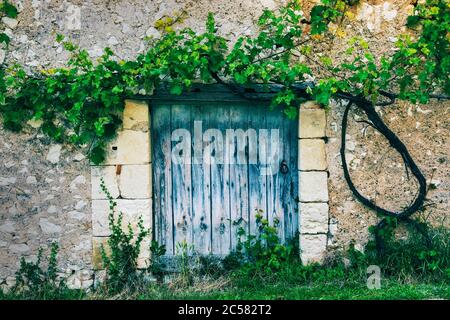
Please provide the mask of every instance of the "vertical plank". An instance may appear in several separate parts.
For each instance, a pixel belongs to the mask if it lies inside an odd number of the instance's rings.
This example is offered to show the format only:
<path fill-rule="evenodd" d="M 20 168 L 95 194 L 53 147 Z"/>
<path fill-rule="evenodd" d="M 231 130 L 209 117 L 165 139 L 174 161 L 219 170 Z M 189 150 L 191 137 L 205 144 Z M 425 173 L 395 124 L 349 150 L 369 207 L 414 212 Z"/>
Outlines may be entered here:
<path fill-rule="evenodd" d="M 282 156 L 281 161 L 285 161 L 289 169 L 289 172 L 285 173 L 280 172 L 279 187 L 279 194 L 281 201 L 282 207 L 282 211 L 280 214 L 280 229 L 281 234 L 280 235 L 281 239 L 286 239 L 287 235 L 288 226 L 289 220 L 288 221 L 289 215 L 289 177 L 291 173 L 289 165 L 290 158 L 289 133 L 288 123 L 287 122 L 288 120 L 283 114 L 280 119 L 280 122 L 283 129 L 281 138 L 282 146 Z"/>
<path fill-rule="evenodd" d="M 298 123 L 297 119 L 292 120 L 285 117 L 286 128 L 288 128 L 286 140 L 288 145 L 289 154 L 285 156 L 288 162 L 289 171 L 285 185 L 286 190 L 285 193 L 286 197 L 285 200 L 286 204 L 285 219 L 286 240 L 290 239 L 294 236 L 298 229 L 298 173 Z"/>
<path fill-rule="evenodd" d="M 266 128 L 266 122 L 267 106 L 259 104 L 254 104 L 247 107 L 248 113 L 252 116 L 247 119 L 247 126 L 248 130 L 254 130 L 256 139 L 254 142 L 249 139 L 248 144 L 249 152 L 248 175 L 249 179 L 248 183 L 249 189 L 249 230 L 250 234 L 257 234 L 256 214 L 260 211 L 267 219 L 266 188 L 266 176 L 263 169 L 264 164 L 266 161 L 267 135 L 264 135 L 260 130 Z"/>
<path fill-rule="evenodd" d="M 193 222 L 191 210 L 192 195 L 191 192 L 191 164 L 192 144 L 190 140 L 185 142 L 189 149 L 184 151 L 190 153 L 182 155 L 188 157 L 180 163 L 175 163 L 172 158 L 172 174 L 173 212 L 174 236 L 175 254 L 177 254 L 176 249 L 179 244 L 185 242 L 189 244 L 193 244 Z M 179 105 L 173 104 L 171 112 L 171 127 L 172 131 L 182 129 L 186 129 L 190 137 L 190 113 L 189 106 L 183 105 Z M 178 142 L 172 141 L 172 150 Z M 170 151 L 171 155 L 173 150 Z"/>
<path fill-rule="evenodd" d="M 282 115 L 278 108 L 269 112 L 267 118 L 267 127 L 269 130 L 268 155 L 268 164 L 270 164 L 273 170 L 271 175 L 267 175 L 266 189 L 267 187 L 267 198 L 268 218 L 270 225 L 274 225 L 275 218 L 280 221 L 279 228 L 279 237 L 284 240 L 283 223 L 284 218 L 280 186 L 282 177 L 279 170 L 279 166 L 283 156 L 283 125 L 280 121 Z"/>
<path fill-rule="evenodd" d="M 248 114 L 237 107 L 230 108 L 230 127 L 232 130 L 227 131 L 227 137 L 230 153 L 230 163 L 229 168 L 230 182 L 230 209 L 231 227 L 230 232 L 231 246 L 232 250 L 236 248 L 238 238 L 237 237 L 237 233 L 240 227 L 243 227 L 248 233 L 249 227 L 249 223 L 248 219 L 249 215 L 248 175 L 248 169 L 246 153 L 245 154 L 246 145 L 245 141 L 238 141 L 238 140 L 235 134 L 237 129 L 243 129 L 243 121 Z"/>
<path fill-rule="evenodd" d="M 207 128 L 209 124 L 204 115 L 204 105 L 198 104 L 192 105 L 191 120 L 191 131 L 193 138 L 192 142 L 194 147 L 192 155 L 192 204 L 193 226 L 193 242 L 195 250 L 199 253 L 207 255 L 211 253 L 211 210 L 210 175 L 210 166 L 204 162 L 203 153 L 203 130 Z"/>
<path fill-rule="evenodd" d="M 166 247 L 166 255 L 174 255 L 173 232 L 172 199 L 172 184 L 171 161 L 170 156 L 171 152 L 171 130 L 170 126 L 171 116 L 171 107 L 168 105 L 155 105 L 152 108 L 152 158 L 153 190 L 154 234 L 155 240 Z"/>
<path fill-rule="evenodd" d="M 212 248 L 213 230 L 213 223 L 212 218 L 213 214 L 212 210 L 212 189 L 211 166 L 211 162 L 212 162 L 210 153 L 205 153 L 205 148 L 207 144 L 202 136 L 203 160 L 204 172 L 203 170 L 204 178 L 204 193 L 205 213 L 208 217 L 209 225 L 208 235 L 209 237 L 209 253 L 212 254 L 214 253 Z M 210 127 L 210 118 L 204 115 L 207 113 L 208 108 L 209 107 L 203 104 L 202 109 L 205 129 L 204 127 L 203 132 Z"/>
<path fill-rule="evenodd" d="M 221 256 L 227 255 L 230 251 L 230 220 L 229 197 L 229 164 L 228 166 L 225 152 L 226 140 L 224 134 L 229 125 L 229 119 L 230 109 L 228 105 L 215 106 L 210 107 L 206 114 L 208 115 L 210 128 L 205 132 L 205 136 L 214 136 L 214 140 L 207 139 L 210 146 L 214 146 L 211 150 L 210 156 L 211 164 L 211 208 L 212 216 L 211 220 L 212 224 L 212 252 Z"/>

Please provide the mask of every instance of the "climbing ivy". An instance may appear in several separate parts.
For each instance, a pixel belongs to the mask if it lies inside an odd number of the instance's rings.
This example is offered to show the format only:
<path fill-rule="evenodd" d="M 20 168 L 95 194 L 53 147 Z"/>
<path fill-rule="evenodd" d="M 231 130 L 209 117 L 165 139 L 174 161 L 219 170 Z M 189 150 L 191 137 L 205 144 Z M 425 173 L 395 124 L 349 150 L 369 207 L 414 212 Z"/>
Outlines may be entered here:
<path fill-rule="evenodd" d="M 2 2 L 0 2 L 0 20 L 5 17 L 10 18 L 16 18 L 18 14 L 18 11 L 16 7 L 7 1 L 5 0 Z M 8 45 L 10 41 L 10 37 L 4 32 L 0 32 L 0 44 Z"/>
<path fill-rule="evenodd" d="M 2 57 L 3 61 L 0 61 L 1 64 L 0 69 L 0 105 L 4 105 L 4 94 L 8 89 L 5 82 L 5 72 L 4 67 L 6 59 L 6 52 L 8 48 L 11 39 L 6 32 L 0 30 L 0 52 L 4 53 L 4 56 Z M 2 25 L 3 18 L 16 18 L 18 14 L 17 8 L 8 2 L 9 1 L 3 0 L 5 1 L 0 2 L 0 29 Z"/>
<path fill-rule="evenodd" d="M 251 84 L 278 84 L 282 89 L 272 98 L 272 107 L 280 106 L 288 117 L 296 118 L 299 103 L 305 99 L 314 99 L 326 107 L 332 98 L 343 98 L 348 100 L 343 126 L 345 130 L 348 113 L 352 104 L 363 110 L 375 128 L 383 134 L 401 155 L 420 183 L 419 195 L 415 202 L 401 213 L 391 212 L 376 206 L 358 192 L 352 183 L 348 170 L 344 167 L 345 177 L 355 195 L 366 205 L 382 215 L 405 219 L 421 208 L 425 195 L 425 179 L 400 140 L 387 127 L 375 111 L 374 106 L 392 104 L 397 99 L 426 103 L 432 98 L 446 99 L 450 94 L 449 74 L 450 6 L 446 0 L 427 0 L 415 5 L 413 14 L 407 19 L 408 32 L 398 37 L 395 53 L 375 56 L 370 50 L 369 44 L 361 37 L 351 38 L 342 58 L 335 61 L 321 51 L 323 44 L 337 35 L 330 26 L 340 25 L 353 14 L 347 9 L 359 2 L 352 0 L 323 0 L 312 8 L 308 16 L 304 15 L 298 0 L 294 0 L 276 11 L 264 10 L 258 21 L 259 32 L 255 35 L 239 37 L 233 45 L 218 34 L 213 15 L 209 13 L 205 32 L 197 33 L 187 28 L 176 31 L 173 25 L 183 17 L 158 20 L 155 26 L 162 34 L 158 39 L 149 38 L 147 50 L 132 60 L 119 60 L 110 48 L 105 48 L 102 56 L 94 61 L 85 50 L 58 35 L 57 39 L 71 55 L 65 67 L 50 69 L 27 69 L 16 63 L 2 64 L 0 70 L 0 111 L 5 128 L 19 132 L 28 120 L 42 120 L 42 131 L 56 141 L 89 146 L 90 159 L 97 164 L 104 160 L 106 142 L 113 137 L 120 126 L 124 98 L 138 95 L 150 95 L 162 82 L 168 83 L 171 94 L 180 94 L 199 81 L 206 83 L 218 82 L 236 89 Z M 0 8 L 3 15 L 14 18 L 18 11 L 5 0 Z M 9 37 L 2 33 L 0 41 L 9 44 Z M 306 82 L 310 84 L 300 90 L 298 84 Z M 341 150 L 345 164 L 345 141 Z"/>
<path fill-rule="evenodd" d="M 414 35 L 408 34 L 400 35 L 396 43 L 396 52 L 392 55 L 386 55 L 376 58 L 370 51 L 367 42 L 360 38 L 353 38 L 350 42 L 345 61 L 335 65 L 331 61 L 325 65 L 328 71 L 335 76 L 322 79 L 316 89 L 320 100 L 325 103 L 332 94 L 338 91 L 350 93 L 354 96 L 363 96 L 375 103 L 379 102 L 380 95 L 390 99 L 397 98 L 409 101 L 413 103 L 427 103 L 431 97 L 443 97 L 434 93 L 438 92 L 447 96 L 450 92 L 449 72 L 450 66 L 449 44 L 450 36 L 450 6 L 447 0 L 428 0 L 423 4 L 418 4 L 415 8 L 414 15 L 407 17 L 407 27 L 418 30 Z"/>
<path fill-rule="evenodd" d="M 157 21 L 156 26 L 164 33 L 160 39 L 149 39 L 147 51 L 133 60 L 125 61 L 117 59 L 110 48 L 105 48 L 103 56 L 94 61 L 85 50 L 58 35 L 57 39 L 71 55 L 65 68 L 25 70 L 21 65 L 13 64 L 1 67 L 2 79 L 0 86 L 0 110 L 5 128 L 18 131 L 31 119 L 43 121 L 42 131 L 57 141 L 89 146 L 90 159 L 97 163 L 103 161 L 106 142 L 114 136 L 120 125 L 124 98 L 139 94 L 151 94 L 154 88 L 164 81 L 170 83 L 170 93 L 180 94 L 191 86 L 194 81 L 211 82 L 226 82 L 244 86 L 250 83 L 275 83 L 283 85 L 283 89 L 273 99 L 273 105 L 282 106 L 289 117 L 297 116 L 297 104 L 304 98 L 295 90 L 295 84 L 316 77 L 315 84 L 307 90 L 311 97 L 326 106 L 337 92 L 364 97 L 376 103 L 381 95 L 392 97 L 392 89 L 397 90 L 394 97 L 425 103 L 436 90 L 448 94 L 450 90 L 448 72 L 450 58 L 448 54 L 449 30 L 449 6 L 445 0 L 428 0 L 425 4 L 417 5 L 414 15 L 409 16 L 407 26 L 422 30 L 417 37 L 403 35 L 397 42 L 398 51 L 392 56 L 376 57 L 370 53 L 368 44 L 361 38 L 351 38 L 344 62 L 336 63 L 326 56 L 317 59 L 313 47 L 320 45 L 320 38 L 329 35 L 329 24 L 345 17 L 344 12 L 356 1 L 341 1 L 323 0 L 321 4 L 314 6 L 311 11 L 309 20 L 304 16 L 298 1 L 292 1 L 277 11 L 265 10 L 258 21 L 259 33 L 255 36 L 243 36 L 230 48 L 226 39 L 218 35 L 213 15 L 208 16 L 205 32 L 199 34 L 188 28 L 176 32 L 172 27 L 175 19 Z M 9 17 L 16 17 L 18 11 L 5 0 L 1 10 Z M 320 67 L 320 74 L 313 74 L 312 67 Z M 10 40 L 6 35 L 2 35 L 7 44 Z"/>

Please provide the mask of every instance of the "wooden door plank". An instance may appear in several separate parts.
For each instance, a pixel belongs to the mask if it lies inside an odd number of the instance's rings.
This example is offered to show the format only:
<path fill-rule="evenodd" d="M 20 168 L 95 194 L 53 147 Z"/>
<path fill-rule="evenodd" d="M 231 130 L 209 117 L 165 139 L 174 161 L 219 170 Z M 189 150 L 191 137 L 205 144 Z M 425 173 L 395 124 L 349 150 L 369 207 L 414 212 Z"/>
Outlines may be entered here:
<path fill-rule="evenodd" d="M 226 143 L 224 134 L 229 126 L 229 120 L 230 108 L 224 105 L 220 106 L 209 107 L 207 114 L 210 121 L 209 125 L 210 127 L 205 133 L 206 137 L 211 132 L 211 137 L 214 136 L 214 141 L 207 138 L 207 141 L 211 141 L 209 145 L 214 145 L 211 155 L 211 185 L 212 239 L 212 252 L 221 256 L 227 255 L 230 251 L 230 220 L 229 197 L 229 165 L 227 164 L 225 150 Z"/>
<path fill-rule="evenodd" d="M 200 104 L 196 104 L 192 106 L 191 119 L 191 131 L 194 140 L 192 141 L 194 148 L 192 156 L 192 203 L 194 248 L 197 253 L 206 255 L 211 253 L 211 207 L 210 172 L 210 166 L 204 163 L 203 146 L 203 130 L 208 127 L 208 122 L 204 115 L 204 107 Z"/>
<path fill-rule="evenodd" d="M 245 151 L 246 144 L 245 141 L 238 141 L 236 134 L 236 129 L 240 129 L 243 130 L 242 126 L 243 118 L 249 114 L 247 113 L 243 115 L 237 106 L 230 109 L 230 129 L 226 134 L 229 146 L 230 154 L 230 207 L 231 227 L 230 231 L 231 247 L 234 251 L 238 242 L 237 234 L 239 229 L 242 227 L 247 233 L 249 230 L 249 206 L 248 183 L 248 170 L 247 159 Z"/>
<path fill-rule="evenodd" d="M 292 120 L 285 117 L 286 128 L 288 128 L 286 140 L 288 145 L 288 155 L 285 156 L 289 167 L 289 171 L 286 182 L 285 199 L 286 203 L 285 220 L 286 240 L 290 239 L 294 236 L 298 229 L 298 205 L 297 201 L 298 195 L 298 144 L 298 119 Z"/>
<path fill-rule="evenodd" d="M 168 105 L 155 105 L 152 109 L 152 140 L 153 146 L 152 155 L 153 193 L 154 227 L 155 240 L 161 245 L 165 245 L 166 253 L 171 256 L 174 252 L 173 233 L 172 198 L 172 185 L 171 162 L 170 156 L 171 152 L 171 130 L 170 126 L 171 112 L 171 107 Z"/>
<path fill-rule="evenodd" d="M 289 223 L 288 219 L 289 205 L 289 187 L 290 181 L 289 177 L 291 173 L 290 171 L 286 173 L 280 172 L 279 187 L 280 196 L 282 207 L 282 211 L 280 214 L 280 228 L 281 233 L 280 235 L 281 239 L 286 239 L 287 235 L 287 224 Z M 285 161 L 289 169 L 290 154 L 289 141 L 288 137 L 289 133 L 289 129 L 287 126 L 287 119 L 283 114 L 280 120 L 283 130 L 281 141 L 282 145 L 282 160 L 280 161 Z"/>
<path fill-rule="evenodd" d="M 172 157 L 172 182 L 173 204 L 174 241 L 175 249 L 182 243 L 186 241 L 189 245 L 193 243 L 193 222 L 191 210 L 191 203 L 192 199 L 191 188 L 191 163 L 192 145 L 190 137 L 190 111 L 188 106 L 184 105 L 178 105 L 174 104 L 172 107 L 172 123 L 171 121 L 172 136 L 176 130 L 185 129 L 187 134 L 182 138 L 188 140 L 178 140 L 178 142 L 172 141 L 172 149 L 171 154 L 178 143 L 185 141 L 187 147 L 180 156 L 183 158 L 178 164 Z M 180 253 L 175 250 L 175 254 Z"/>
<path fill-rule="evenodd" d="M 205 212 L 208 217 L 209 225 L 208 235 L 209 237 L 209 253 L 212 254 L 213 252 L 212 246 L 213 232 L 213 221 L 212 214 L 213 216 L 212 207 L 212 193 L 211 163 L 211 153 L 205 152 L 205 148 L 208 144 L 202 136 L 203 161 L 203 168 L 204 180 L 204 191 L 203 195 L 205 206 Z M 204 124 L 203 133 L 210 127 L 210 118 L 204 115 L 208 113 L 208 106 L 203 103 L 201 108 L 203 123 Z"/>
<path fill-rule="evenodd" d="M 272 170 L 272 174 L 267 176 L 267 184 L 268 218 L 270 225 L 274 225 L 275 220 L 279 221 L 278 233 L 280 238 L 284 239 L 283 225 L 284 221 L 281 192 L 282 180 L 282 175 L 279 170 L 280 163 L 283 159 L 283 151 L 284 147 L 283 142 L 283 136 L 284 130 L 283 125 L 280 121 L 280 110 L 276 108 L 268 114 L 267 127 L 271 130 L 270 132 L 268 154 L 269 157 L 268 162 L 271 166 Z"/>
<path fill-rule="evenodd" d="M 266 154 L 268 131 L 266 135 L 261 129 L 265 130 L 267 125 L 266 120 L 266 115 L 268 110 L 267 106 L 259 104 L 256 104 L 248 106 L 248 113 L 250 116 L 248 119 L 247 126 L 249 130 L 254 130 L 255 137 L 255 141 L 249 140 L 249 162 L 248 166 L 249 186 L 249 214 L 250 234 L 257 234 L 256 214 L 262 214 L 264 218 L 267 218 L 266 187 L 266 178 L 265 173 L 262 167 L 266 161 Z"/>

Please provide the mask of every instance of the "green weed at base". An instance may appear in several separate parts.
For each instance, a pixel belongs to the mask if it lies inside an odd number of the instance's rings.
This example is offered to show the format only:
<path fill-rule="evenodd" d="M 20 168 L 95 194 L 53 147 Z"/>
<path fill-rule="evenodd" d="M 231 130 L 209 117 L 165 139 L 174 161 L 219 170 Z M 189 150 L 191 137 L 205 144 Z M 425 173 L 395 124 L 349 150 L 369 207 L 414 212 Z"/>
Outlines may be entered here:
<path fill-rule="evenodd" d="M 141 245 L 145 237 L 149 236 L 150 232 L 144 228 L 142 217 L 139 217 L 137 225 L 137 232 L 134 231 L 130 224 L 127 225 L 127 231 L 124 231 L 122 225 L 123 215 L 120 211 L 115 217 L 117 204 L 106 187 L 104 180 L 101 178 L 101 189 L 105 194 L 109 202 L 109 212 L 108 219 L 111 232 L 107 243 L 108 249 L 102 245 L 101 250 L 101 254 L 103 266 L 106 270 L 106 281 L 102 284 L 101 289 L 113 295 L 125 291 L 135 291 L 145 284 L 143 273 L 138 268 L 137 262 L 141 249 Z"/>
<path fill-rule="evenodd" d="M 411 300 L 434 299 L 450 299 L 450 287 L 446 285 L 420 284 L 400 284 L 386 280 L 381 289 L 369 289 L 362 283 L 355 283 L 325 284 L 317 282 L 309 285 L 288 285 L 285 283 L 261 284 L 249 287 L 247 286 L 229 287 L 218 290 L 203 292 L 196 291 L 196 287 L 188 288 L 183 291 L 175 292 L 167 286 L 150 288 L 148 292 L 140 294 L 136 299 L 145 300 L 161 299 L 178 300 Z"/>
<path fill-rule="evenodd" d="M 140 249 L 140 242 L 131 241 L 136 238 L 131 231 L 125 234 L 120 227 L 120 219 L 114 221 L 112 226 L 119 237 L 117 242 L 119 253 L 107 255 L 106 268 L 118 268 L 122 260 L 113 260 L 119 257 L 126 261 L 125 267 L 132 272 L 136 272 L 134 276 L 108 273 L 118 281 L 111 284 L 111 278 L 106 280 L 105 285 L 91 291 L 69 290 L 62 281 L 58 286 L 55 277 L 57 248 L 56 243 L 52 248 L 47 270 L 40 268 L 40 258 L 36 263 L 24 262 L 17 274 L 17 288 L 8 293 L 0 293 L 0 299 L 148 299 L 152 300 L 165 299 L 229 299 L 244 300 L 253 299 L 276 300 L 298 300 L 321 299 L 332 300 L 375 299 L 393 300 L 404 299 L 450 299 L 449 254 L 449 230 L 444 228 L 428 228 L 433 241 L 428 245 L 412 229 L 406 238 L 387 237 L 386 246 L 383 255 L 378 255 L 370 241 L 363 251 L 358 251 L 352 246 L 346 251 L 337 252 L 326 258 L 323 264 L 303 265 L 298 257 L 298 238 L 283 244 L 277 234 L 276 227 L 272 226 L 259 215 L 257 219 L 258 223 L 257 234 L 244 234 L 240 231 L 237 250 L 223 260 L 195 255 L 194 248 L 184 242 L 177 246 L 179 273 L 167 278 L 163 260 L 158 259 L 165 254 L 165 248 L 154 241 L 151 246 L 152 256 L 152 265 L 146 270 L 141 271 L 136 268 L 136 259 Z M 380 272 L 380 289 L 369 289 L 367 285 L 368 277 L 367 268 L 371 265 L 379 266 Z M 159 279 L 156 284 L 144 280 L 144 276 L 154 271 Z"/>
<path fill-rule="evenodd" d="M 57 279 L 57 267 L 58 243 L 52 243 L 47 267 L 45 270 L 42 266 L 42 260 L 43 248 L 39 249 L 36 261 L 27 261 L 22 257 L 19 270 L 16 273 L 15 285 L 6 293 L 0 290 L 0 300 L 65 300 L 82 299 L 87 294 L 82 290 L 73 290 L 68 288 L 63 279 Z"/>

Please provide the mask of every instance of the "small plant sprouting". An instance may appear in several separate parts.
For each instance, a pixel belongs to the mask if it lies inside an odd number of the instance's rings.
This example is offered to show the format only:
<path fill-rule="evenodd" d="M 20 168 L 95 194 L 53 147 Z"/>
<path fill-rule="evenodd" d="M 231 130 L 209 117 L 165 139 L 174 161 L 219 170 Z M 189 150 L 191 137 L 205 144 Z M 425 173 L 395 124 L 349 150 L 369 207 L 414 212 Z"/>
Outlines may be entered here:
<path fill-rule="evenodd" d="M 278 234 L 279 219 L 273 218 L 273 225 L 270 225 L 268 220 L 264 218 L 262 210 L 256 210 L 255 218 L 256 218 L 257 234 L 248 234 L 243 227 L 239 227 L 237 232 L 238 242 L 236 250 L 233 254 L 226 258 L 225 263 L 229 263 L 233 262 L 235 265 L 238 261 L 245 266 L 256 272 L 266 272 L 270 273 L 278 271 L 284 263 L 296 260 L 295 247 L 292 243 L 283 244 Z"/>
<path fill-rule="evenodd" d="M 109 204 L 109 215 L 108 217 L 111 234 L 107 243 L 108 249 L 102 245 L 101 250 L 103 266 L 106 269 L 107 275 L 105 286 L 110 293 L 116 293 L 124 291 L 125 289 L 132 290 L 137 290 L 143 279 L 143 274 L 139 271 L 137 262 L 143 240 L 151 233 L 144 227 L 142 217 L 139 217 L 137 225 L 137 234 L 133 229 L 130 222 L 127 227 L 127 231 L 124 231 L 122 226 L 123 218 L 123 214 L 119 212 L 116 219 L 116 211 L 117 203 L 113 198 L 107 188 L 103 179 L 101 179 L 101 188 L 107 197 Z"/>
<path fill-rule="evenodd" d="M 45 271 L 41 265 L 42 261 L 43 248 L 39 248 L 36 262 L 27 262 L 22 256 L 20 263 L 20 267 L 16 274 L 16 283 L 12 290 L 14 293 L 28 296 L 33 299 L 40 299 L 48 297 L 57 296 L 59 291 L 66 288 L 64 281 L 57 282 L 57 258 L 59 246 L 56 242 L 53 242 L 51 246 L 50 255 L 48 261 L 48 265 Z"/>
<path fill-rule="evenodd" d="M 186 240 L 184 240 L 176 244 L 176 252 L 178 256 L 178 268 L 180 272 L 180 278 L 182 286 L 190 286 L 193 282 L 194 278 L 194 274 L 190 266 L 190 261 L 192 256 L 194 256 L 194 245 L 188 244 Z"/>
<path fill-rule="evenodd" d="M 149 269 L 150 273 L 154 276 L 160 281 L 161 281 L 164 274 L 164 268 L 166 267 L 165 262 L 161 261 L 161 257 L 165 255 L 166 251 L 166 249 L 164 245 L 160 245 L 156 240 L 152 240 L 150 248 L 151 255 L 151 259 Z"/>

